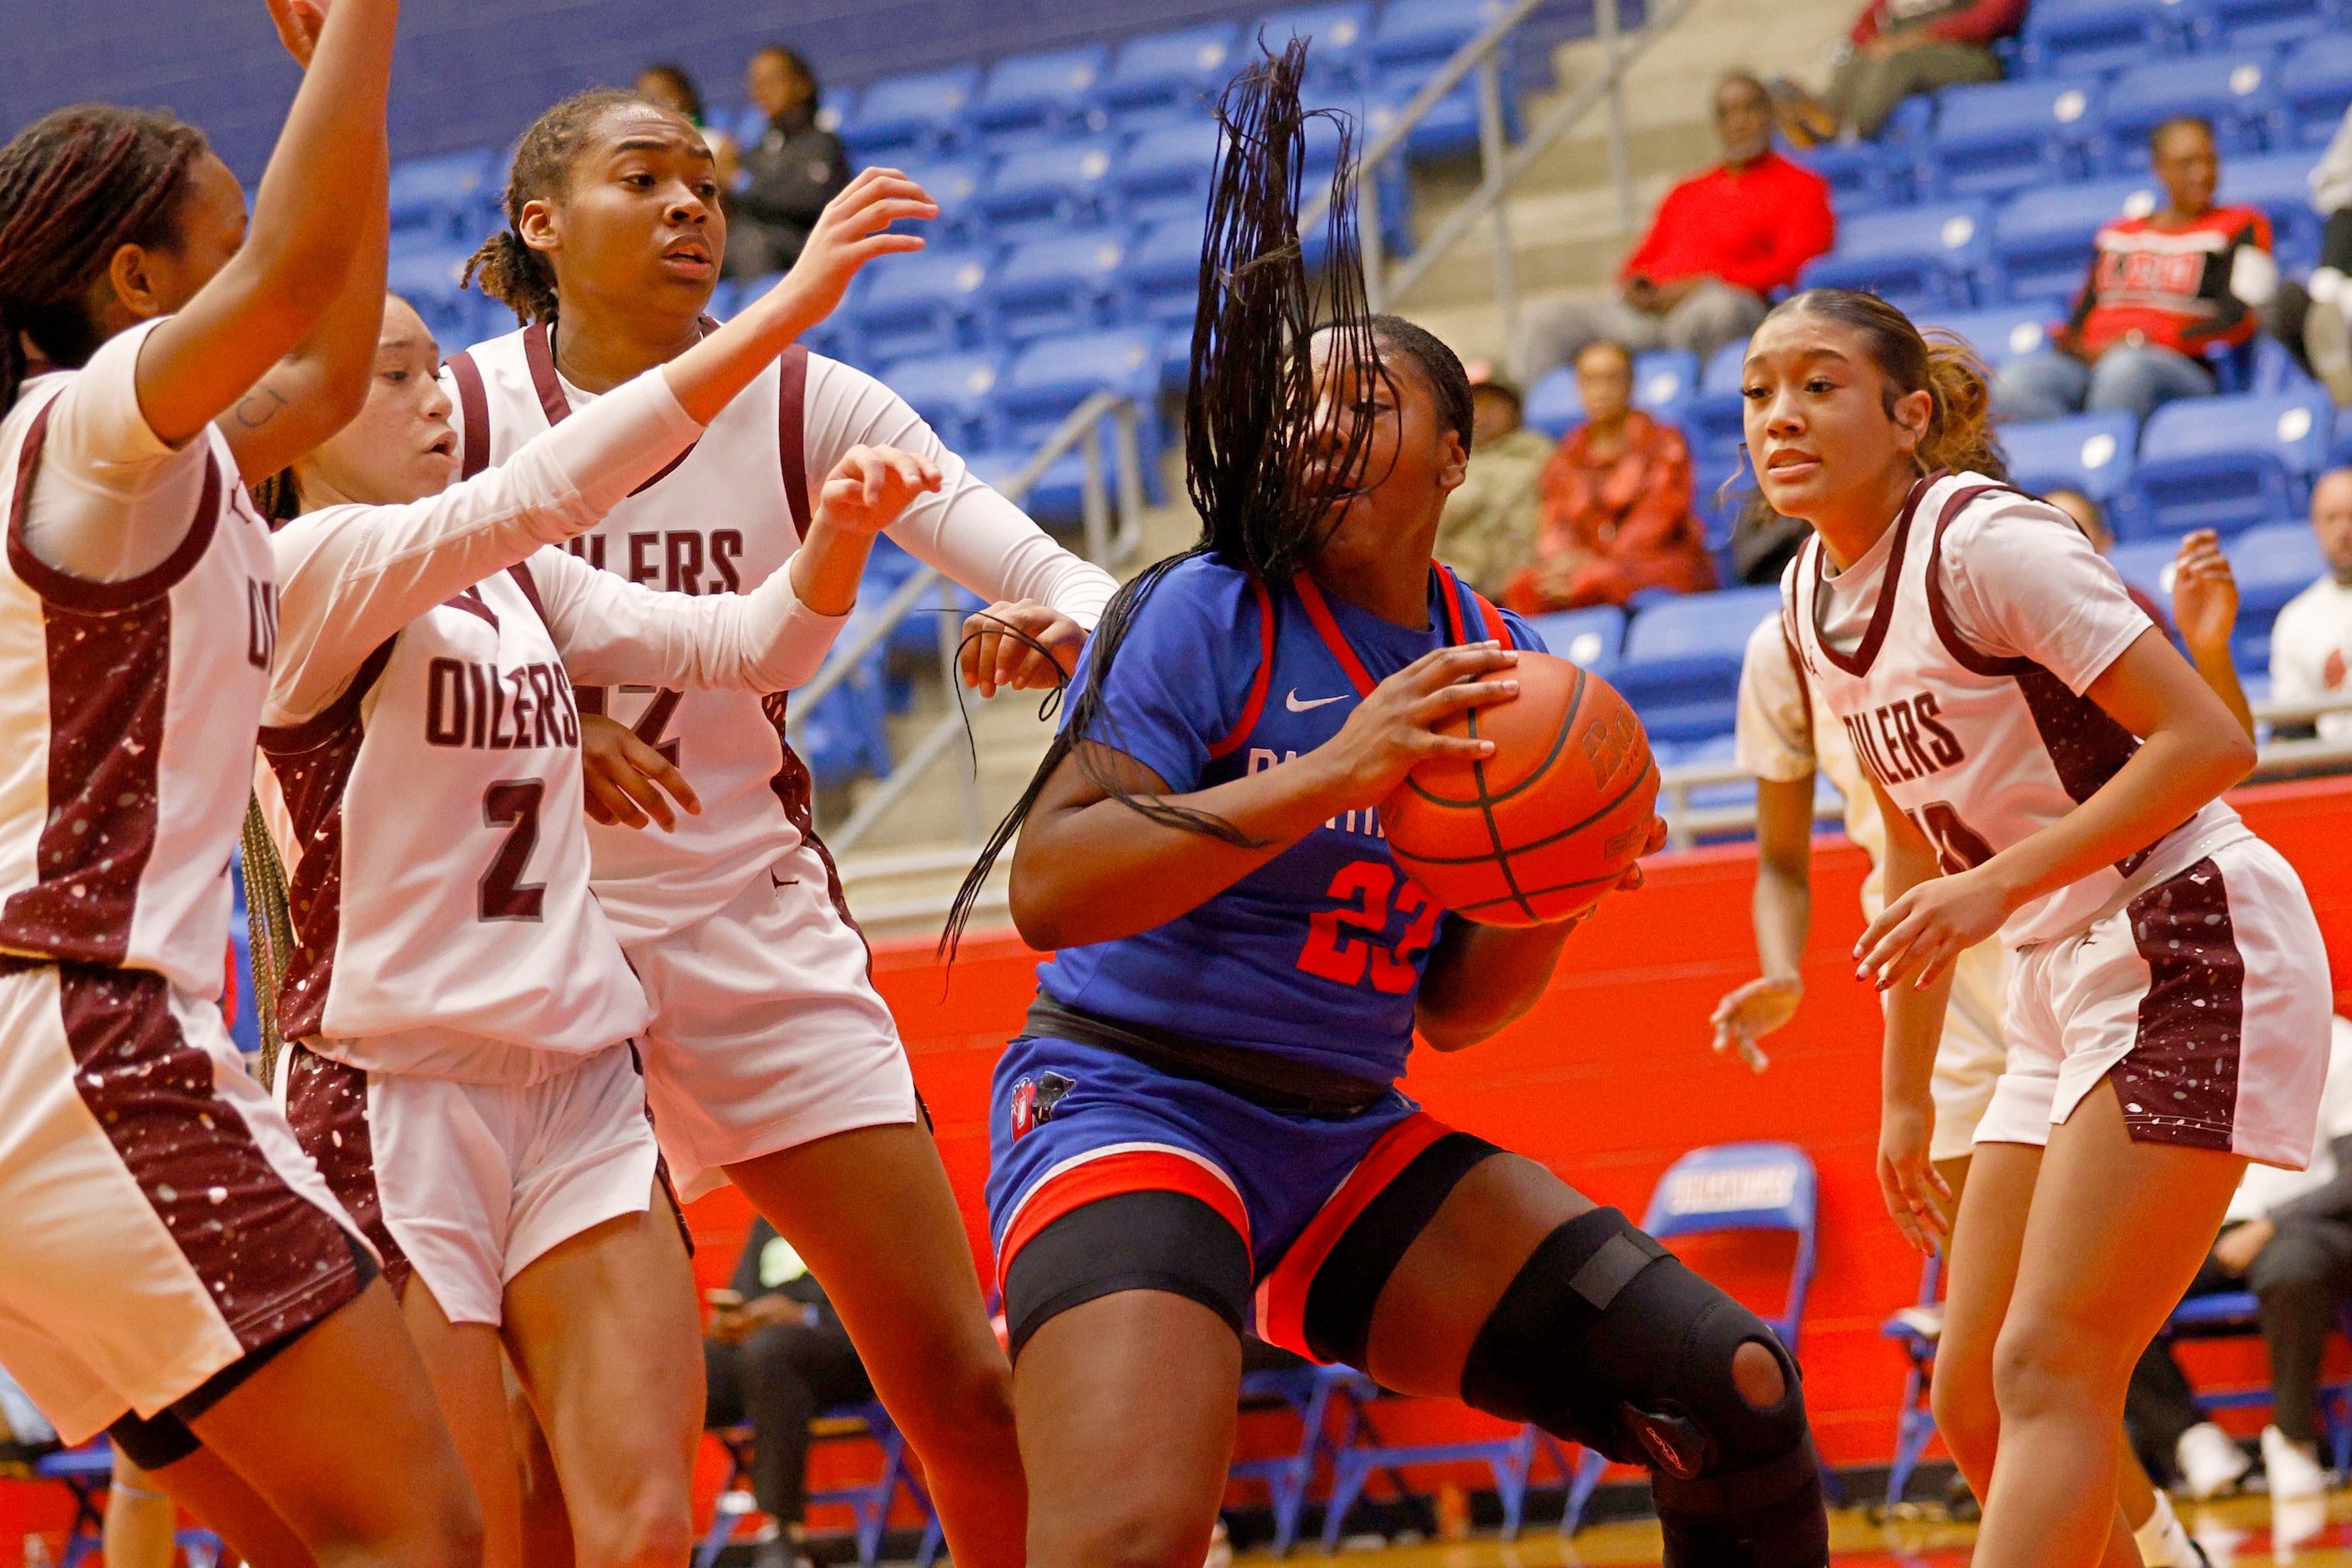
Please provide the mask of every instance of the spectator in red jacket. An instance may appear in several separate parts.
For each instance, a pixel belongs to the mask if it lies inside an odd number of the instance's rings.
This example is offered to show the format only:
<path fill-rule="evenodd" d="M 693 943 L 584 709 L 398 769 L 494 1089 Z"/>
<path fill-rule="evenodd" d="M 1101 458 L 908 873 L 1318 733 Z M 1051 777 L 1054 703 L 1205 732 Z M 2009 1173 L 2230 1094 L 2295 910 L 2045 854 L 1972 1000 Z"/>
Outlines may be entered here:
<path fill-rule="evenodd" d="M 2079 412 L 2126 411 L 2143 420 L 2167 401 L 2214 394 L 2217 381 L 2202 359 L 2209 349 L 2246 345 L 2260 328 L 2259 310 L 2275 293 L 2278 279 L 2268 218 L 2259 208 L 2213 205 L 2220 168 L 2211 128 L 2203 120 L 2183 116 L 2158 126 L 2150 138 L 2154 170 L 2167 195 L 2166 205 L 2148 216 L 2118 218 L 2099 230 L 2092 269 L 2068 321 L 2053 334 L 2052 346 L 2013 361 L 2000 372 L 1993 392 L 1997 413 L 2014 420 L 2051 419 Z"/>
<path fill-rule="evenodd" d="M 1991 45 L 2021 27 L 2028 0 L 1871 0 L 1853 26 L 1824 93 L 1817 99 L 1786 78 L 1777 79 L 1770 88 L 1784 135 L 1800 147 L 1848 135 L 1873 139 L 1904 99 L 1954 85 L 2000 80 L 2004 73 Z"/>
<path fill-rule="evenodd" d="M 1835 225 L 1824 181 L 1772 151 L 1772 110 L 1764 86 L 1752 75 L 1736 71 L 1722 79 L 1715 92 L 1715 120 L 1725 159 L 1719 166 L 1677 185 L 1663 201 L 1643 240 L 1621 267 L 1618 299 L 1563 306 L 1536 328 L 1531 369 L 1538 374 L 1571 363 L 1585 346 L 1599 340 L 1615 341 L 1635 353 L 1666 347 L 1690 349 L 1704 360 L 1725 343 L 1744 340 L 1763 318 L 1769 290 L 1792 285 L 1802 263 L 1832 248 Z"/>

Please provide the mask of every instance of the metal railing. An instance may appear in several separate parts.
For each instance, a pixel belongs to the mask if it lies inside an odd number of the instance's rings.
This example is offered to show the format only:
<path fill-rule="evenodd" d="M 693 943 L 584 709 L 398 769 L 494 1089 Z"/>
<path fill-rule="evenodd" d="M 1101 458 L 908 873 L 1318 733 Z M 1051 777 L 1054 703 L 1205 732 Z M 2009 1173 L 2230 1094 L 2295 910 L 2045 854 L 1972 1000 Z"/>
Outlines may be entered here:
<path fill-rule="evenodd" d="M 957 666 L 962 623 L 953 584 L 936 568 L 924 563 L 879 605 L 857 615 L 817 677 L 790 696 L 786 732 L 797 748 L 819 701 L 852 679 L 910 615 L 935 614 L 943 687 L 952 704 L 840 826 L 824 831 L 830 847 L 844 853 L 855 847 L 965 735 L 965 705 L 982 700 L 962 695 Z M 1073 409 L 1013 478 L 994 488 L 1016 505 L 1025 500 L 1051 468 L 1075 448 L 1082 454 L 1081 519 L 1087 558 L 1114 574 L 1132 557 L 1141 542 L 1145 497 L 1139 433 L 1144 410 L 1134 398 L 1099 389 Z M 976 771 L 968 770 L 962 793 L 963 838 L 977 845 L 987 832 Z"/>
<path fill-rule="evenodd" d="M 1632 229 L 1636 218 L 1622 96 L 1625 75 L 1650 47 L 1695 7 L 1697 0 L 1654 0 L 1642 26 L 1629 34 L 1621 26 L 1620 0 L 1595 0 L 1596 35 L 1604 57 L 1601 72 L 1578 86 L 1511 147 L 1507 137 L 1501 50 L 1549 0 L 1517 0 L 1447 60 L 1362 150 L 1359 170 L 1374 171 L 1400 153 L 1412 131 L 1474 71 L 1477 73 L 1481 182 L 1393 270 L 1384 253 L 1376 179 L 1360 176 L 1357 194 L 1368 300 L 1376 311 L 1406 293 L 1483 219 L 1492 229 L 1496 297 L 1514 374 L 1523 374 L 1525 346 L 1506 197 L 1538 158 L 1599 107 L 1606 110 L 1609 160 L 1621 227 Z M 1328 208 L 1328 193 L 1315 195 L 1300 216 L 1301 234 L 1322 222 Z"/>

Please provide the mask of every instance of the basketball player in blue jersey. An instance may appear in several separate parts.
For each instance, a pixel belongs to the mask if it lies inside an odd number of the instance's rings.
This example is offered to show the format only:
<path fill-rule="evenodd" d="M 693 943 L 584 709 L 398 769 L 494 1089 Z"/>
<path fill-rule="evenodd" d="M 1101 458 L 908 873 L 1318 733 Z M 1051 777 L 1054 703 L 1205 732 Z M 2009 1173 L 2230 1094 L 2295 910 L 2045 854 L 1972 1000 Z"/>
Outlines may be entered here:
<path fill-rule="evenodd" d="M 1466 377 L 1451 350 L 1412 324 L 1364 310 L 1344 157 L 1335 191 L 1328 297 L 1310 294 L 1296 238 L 1299 47 L 1229 89 L 1189 398 L 1190 487 L 1207 525 L 1198 548 L 1146 572 L 1112 604 L 1080 667 L 1066 727 L 998 842 L 1022 823 L 1011 900 L 1022 934 L 1053 957 L 1027 1025 L 995 1073 L 988 1200 L 1010 1334 L 1033 1568 L 1117 1562 L 1192 1568 L 1211 1538 L 1234 1437 L 1242 1327 L 1321 1362 L 1353 1364 L 1401 1392 L 1456 1398 L 1651 1468 L 1670 1564 L 1812 1568 L 1828 1561 L 1822 1490 L 1793 1363 L 1763 1324 L 1633 1226 L 1531 1162 L 1437 1122 L 1396 1089 L 1415 1031 L 1438 1049 L 1466 1048 L 1528 1011 L 1545 989 L 1573 922 L 1505 931 L 1445 918 L 1391 860 L 1374 810 L 1425 759 L 1486 755 L 1491 744 L 1435 731 L 1467 707 L 1509 700 L 1517 650 L 1541 645 L 1430 558 L 1445 495 L 1463 479 L 1472 421 Z"/>

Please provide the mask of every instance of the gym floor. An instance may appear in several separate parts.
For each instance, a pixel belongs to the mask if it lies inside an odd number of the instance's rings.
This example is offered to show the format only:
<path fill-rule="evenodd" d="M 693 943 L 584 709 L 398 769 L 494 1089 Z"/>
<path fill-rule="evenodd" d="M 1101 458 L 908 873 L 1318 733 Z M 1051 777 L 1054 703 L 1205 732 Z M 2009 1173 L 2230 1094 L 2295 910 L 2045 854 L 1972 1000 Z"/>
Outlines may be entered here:
<path fill-rule="evenodd" d="M 2250 1495 L 2203 1505 L 2182 1504 L 2182 1518 L 2218 1568 L 2269 1568 L 2275 1563 L 2301 1568 L 2352 1568 L 2352 1492 L 2338 1492 L 2323 1500 L 2273 1507 L 2266 1498 Z M 1391 1546 L 1375 1553 L 1354 1553 L 1378 1568 L 1625 1568 L 1661 1561 L 1655 1525 L 1630 1523 L 1591 1527 L 1566 1542 L 1539 1526 L 1511 1545 L 1486 1536 L 1466 1542 Z M 1969 1562 L 1973 1527 L 1916 1519 L 1875 1522 L 1857 1509 L 1833 1514 L 1832 1541 L 1837 1568 L 1961 1568 Z M 1318 1556 L 1311 1546 L 1293 1554 L 1291 1563 Z M 1237 1562 L 1272 1562 L 1255 1553 Z"/>

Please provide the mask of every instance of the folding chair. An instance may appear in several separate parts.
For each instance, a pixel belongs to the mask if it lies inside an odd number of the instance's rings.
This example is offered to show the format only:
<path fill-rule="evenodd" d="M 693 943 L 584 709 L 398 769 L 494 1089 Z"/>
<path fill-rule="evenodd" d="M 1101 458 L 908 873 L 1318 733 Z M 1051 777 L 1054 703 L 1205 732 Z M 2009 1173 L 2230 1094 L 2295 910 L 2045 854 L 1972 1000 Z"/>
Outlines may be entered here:
<path fill-rule="evenodd" d="M 826 1410 L 811 1422 L 812 1439 L 818 1442 L 870 1438 L 880 1447 L 883 1468 L 873 1483 L 806 1493 L 805 1500 L 810 1506 L 840 1505 L 853 1510 L 859 1564 L 870 1568 L 877 1562 L 898 1492 L 903 1486 L 925 1521 L 916 1559 L 919 1568 L 931 1568 L 944 1537 L 926 1488 L 906 1462 L 904 1437 L 878 1401 Z M 749 1472 L 754 1451 L 751 1428 L 742 1426 L 712 1431 L 730 1455 L 730 1468 L 709 1528 L 694 1559 L 694 1568 L 714 1568 L 742 1519 L 759 1511 L 749 1489 Z"/>
<path fill-rule="evenodd" d="M 2257 1336 L 2261 1333 L 2258 1300 L 2252 1291 L 2235 1291 L 2188 1298 L 2176 1308 L 2157 1337 L 2168 1342 Z M 2352 1465 L 2352 1381 L 2322 1382 L 2316 1393 L 2330 1451 L 2330 1468 L 2340 1476 Z M 2191 1388 L 2199 1411 L 2208 1416 L 2220 1411 L 2269 1407 L 2273 1399 L 2268 1381 L 2260 1384 L 2211 1390 Z M 2347 1323 L 2339 1311 L 2339 1331 L 2352 1336 L 2352 1323 Z"/>
<path fill-rule="evenodd" d="M 1934 1359 L 1942 1326 L 1940 1255 L 1930 1255 L 1924 1262 L 1918 1304 L 1897 1311 L 1882 1325 L 1881 1335 L 1895 1342 L 1903 1351 L 1908 1363 L 1902 1405 L 1898 1410 L 1895 1455 L 1889 1468 L 1885 1501 L 1890 1508 L 1902 1501 L 1909 1479 L 1936 1431 L 1930 1399 Z"/>
<path fill-rule="evenodd" d="M 1384 1393 L 1371 1378 L 1350 1368 L 1321 1368 L 1348 1405 L 1344 1436 L 1333 1454 L 1333 1480 L 1324 1519 L 1322 1543 L 1326 1552 L 1335 1551 L 1348 1516 L 1375 1471 L 1384 1472 L 1401 1500 L 1414 1497 L 1399 1472 L 1403 1466 L 1483 1462 L 1488 1466 L 1503 1511 L 1501 1540 L 1514 1541 L 1521 1525 L 1527 1489 L 1538 1457 L 1547 1458 L 1565 1482 L 1570 1472 L 1559 1442 L 1532 1425 L 1524 1425 L 1508 1436 L 1437 1444 L 1391 1446 L 1383 1442 L 1370 1422 L 1368 1406 Z"/>
<path fill-rule="evenodd" d="M 1244 1407 L 1286 1406 L 1300 1417 L 1301 1430 L 1297 1447 L 1289 1455 L 1234 1461 L 1229 1467 L 1229 1479 L 1262 1481 L 1269 1490 L 1276 1525 L 1273 1554 L 1286 1556 L 1297 1541 L 1303 1510 L 1318 1461 L 1328 1464 L 1335 1451 L 1328 1428 L 1329 1404 L 1339 1370 L 1309 1364 L 1248 1371 L 1243 1374 L 1240 1394 Z"/>

